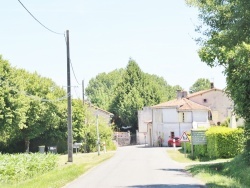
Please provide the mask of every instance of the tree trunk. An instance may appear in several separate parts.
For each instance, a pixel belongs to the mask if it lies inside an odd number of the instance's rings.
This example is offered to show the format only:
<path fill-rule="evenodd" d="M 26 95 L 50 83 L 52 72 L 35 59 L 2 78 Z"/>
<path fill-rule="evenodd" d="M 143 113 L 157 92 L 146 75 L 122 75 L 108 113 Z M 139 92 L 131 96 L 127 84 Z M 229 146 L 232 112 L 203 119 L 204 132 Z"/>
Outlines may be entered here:
<path fill-rule="evenodd" d="M 28 137 L 26 137 L 25 140 L 25 152 L 28 153 L 29 153 L 29 147 L 30 141 Z"/>
<path fill-rule="evenodd" d="M 246 139 L 245 149 L 244 153 L 246 157 L 246 159 L 249 165 L 250 165 L 250 119 L 246 119 L 248 120 L 245 120 L 245 136 L 247 140 Z"/>

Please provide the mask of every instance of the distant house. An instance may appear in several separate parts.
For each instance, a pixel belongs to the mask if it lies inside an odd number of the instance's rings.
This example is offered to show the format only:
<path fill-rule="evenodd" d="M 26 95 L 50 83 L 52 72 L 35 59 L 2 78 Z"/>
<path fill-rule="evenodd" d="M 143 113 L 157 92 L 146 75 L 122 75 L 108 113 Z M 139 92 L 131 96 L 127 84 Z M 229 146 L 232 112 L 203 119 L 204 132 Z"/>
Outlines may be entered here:
<path fill-rule="evenodd" d="M 145 142 L 149 144 L 150 145 L 152 145 L 152 112 L 152 108 L 150 107 L 144 107 L 143 109 L 138 111 L 138 128 L 139 130 L 137 132 L 137 144 L 145 144 Z"/>
<path fill-rule="evenodd" d="M 208 117 L 210 110 L 208 107 L 201 105 L 185 98 L 178 92 L 178 98 L 167 102 L 152 106 L 153 117 L 152 122 L 153 127 L 153 131 L 152 136 L 153 144 L 155 147 L 158 143 L 159 138 L 161 138 L 163 146 L 167 146 L 167 142 L 170 137 L 174 137 L 178 136 L 181 137 L 183 133 L 191 130 L 192 129 L 196 129 L 200 127 L 206 128 L 210 126 L 209 122 Z"/>
<path fill-rule="evenodd" d="M 177 99 L 162 103 L 154 106 L 148 107 L 145 110 L 139 111 L 140 116 L 139 125 L 139 130 L 140 132 L 143 128 L 146 132 L 146 143 L 151 146 L 159 146 L 159 137 L 162 141 L 162 145 L 167 147 L 167 142 L 170 137 L 182 136 L 183 132 L 190 131 L 191 129 L 195 129 L 199 127 L 208 127 L 210 126 L 209 122 L 208 117 L 210 110 L 208 107 L 201 105 L 190 100 L 186 98 L 187 93 L 185 92 L 178 91 L 177 95 Z M 146 115 L 149 114 L 149 116 Z"/>
<path fill-rule="evenodd" d="M 210 120 L 211 125 L 219 125 L 226 120 L 229 116 L 230 118 L 233 107 L 233 103 L 229 98 L 224 92 L 224 91 L 220 89 L 214 88 L 214 86 L 211 82 L 211 88 L 207 90 L 200 91 L 192 94 L 189 94 L 186 98 L 201 105 L 209 107 L 211 109 Z"/>
<path fill-rule="evenodd" d="M 96 106 L 95 106 L 89 102 L 87 101 L 85 101 L 85 104 L 87 104 L 88 110 L 91 114 L 95 116 L 95 115 L 99 114 L 97 115 L 102 119 L 109 125 L 111 124 L 111 120 L 114 115 L 113 113 L 107 111 L 100 108 Z"/>
<path fill-rule="evenodd" d="M 208 127 L 212 125 L 219 125 L 223 122 L 229 117 L 231 117 L 230 127 L 236 127 L 236 123 L 235 118 L 232 112 L 233 107 L 233 103 L 224 92 L 225 91 L 215 88 L 211 83 L 211 88 L 207 90 L 201 91 L 191 94 L 187 95 L 187 91 L 177 91 L 177 98 L 173 100 L 169 101 L 153 106 L 149 107 L 145 107 L 141 110 L 138 111 L 139 136 L 139 141 L 143 143 L 144 142 L 151 146 L 157 146 L 158 144 L 159 138 L 161 138 L 163 142 L 163 146 L 167 146 L 167 141 L 169 137 L 182 136 L 183 132 L 188 131 L 192 129 L 196 129 L 200 127 Z M 243 120 L 239 120 L 237 123 L 239 125 L 243 124 Z"/>

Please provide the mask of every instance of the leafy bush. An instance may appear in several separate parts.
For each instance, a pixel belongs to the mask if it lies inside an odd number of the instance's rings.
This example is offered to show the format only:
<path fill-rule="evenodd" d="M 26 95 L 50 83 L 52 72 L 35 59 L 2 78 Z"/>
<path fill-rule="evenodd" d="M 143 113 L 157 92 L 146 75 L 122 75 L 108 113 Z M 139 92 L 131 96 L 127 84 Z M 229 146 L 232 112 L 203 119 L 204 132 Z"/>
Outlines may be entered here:
<path fill-rule="evenodd" d="M 243 129 L 233 129 L 225 127 L 212 127 L 206 132 L 207 142 L 207 148 L 208 156 L 211 158 L 227 158 L 234 157 L 242 152 L 244 148 L 244 142 L 245 142 Z"/>
<path fill-rule="evenodd" d="M 245 143 L 244 133 L 243 129 L 239 128 L 237 129 L 233 129 L 225 127 L 221 127 L 215 126 L 217 127 L 212 127 L 206 132 L 207 144 L 208 145 L 195 145 L 194 148 L 194 157 L 205 157 L 209 156 L 211 158 L 229 158 L 234 157 L 242 152 L 244 148 L 244 141 Z M 191 143 L 186 143 L 186 151 L 187 153 L 191 153 Z M 182 143 L 182 148 L 184 148 L 184 143 Z M 191 141 L 192 137 L 189 137 L 190 141 Z"/>
<path fill-rule="evenodd" d="M 207 145 L 195 145 L 194 148 L 194 157 L 206 157 L 207 155 Z"/>
<path fill-rule="evenodd" d="M 202 157 L 208 156 L 207 155 L 207 145 L 195 145 L 194 148 L 194 157 L 199 157 L 197 158 Z M 186 142 L 186 153 L 191 153 L 191 136 L 189 136 L 189 138 L 190 142 Z M 184 150 L 184 144 L 182 141 L 181 145 L 183 150 Z"/>
<path fill-rule="evenodd" d="M 35 154 L 0 154 L 0 182 L 3 183 L 15 182 L 15 183 L 19 182 L 28 178 L 34 177 L 35 175 L 42 174 L 51 170 L 55 168 L 56 167 L 57 155 L 51 154 L 46 154 L 48 155 L 38 153 L 34 153 Z"/>
<path fill-rule="evenodd" d="M 105 141 L 106 150 L 115 150 L 116 148 L 116 146 L 113 141 L 113 131 L 111 126 L 109 126 L 101 121 L 100 120 L 99 126 L 98 124 L 99 129 L 100 145 L 102 150 L 104 149 L 103 146 L 104 146 L 103 144 Z M 86 141 L 86 146 L 87 152 L 96 152 L 97 150 L 97 135 L 96 126 L 95 124 L 91 124 L 87 126 L 86 126 L 85 130 L 84 128 L 82 134 L 85 135 Z M 84 147 L 83 148 L 84 150 Z"/>

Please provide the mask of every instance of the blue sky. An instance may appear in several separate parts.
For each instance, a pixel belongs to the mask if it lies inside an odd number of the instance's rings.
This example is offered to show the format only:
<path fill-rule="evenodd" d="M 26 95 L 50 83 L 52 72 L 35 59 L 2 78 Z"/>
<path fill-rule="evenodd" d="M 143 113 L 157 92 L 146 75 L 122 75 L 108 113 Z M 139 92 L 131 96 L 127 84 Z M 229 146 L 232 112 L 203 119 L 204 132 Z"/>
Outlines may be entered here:
<path fill-rule="evenodd" d="M 73 97 L 81 97 L 81 82 L 84 78 L 86 86 L 90 79 L 103 72 L 107 73 L 115 69 L 121 68 L 125 68 L 130 58 L 134 59 L 144 72 L 161 76 L 171 85 L 181 85 L 186 91 L 199 78 L 208 78 L 215 82 L 215 87 L 222 89 L 226 86 L 222 67 L 209 68 L 205 63 L 201 62 L 197 54 L 198 47 L 193 38 L 199 36 L 195 32 L 195 25 L 199 23 L 197 19 L 198 11 L 187 6 L 184 0 L 174 0 L 172 1 L 160 0 L 74 0 L 70 1 L 66 0 L 20 0 L 37 19 L 47 27 L 56 32 L 63 33 L 69 29 L 70 41 L 70 53 L 75 75 L 71 72 L 71 82 L 73 86 L 77 86 L 76 91 L 72 91 Z M 55 34 L 45 29 L 30 16 L 17 0 L 1 2 L 0 13 L 1 28 L 0 33 L 0 54 L 11 63 L 12 66 L 25 69 L 31 72 L 37 71 L 40 75 L 50 78 L 55 81 L 58 85 L 63 87 L 67 85 L 66 60 L 66 48 L 64 36 Z"/>

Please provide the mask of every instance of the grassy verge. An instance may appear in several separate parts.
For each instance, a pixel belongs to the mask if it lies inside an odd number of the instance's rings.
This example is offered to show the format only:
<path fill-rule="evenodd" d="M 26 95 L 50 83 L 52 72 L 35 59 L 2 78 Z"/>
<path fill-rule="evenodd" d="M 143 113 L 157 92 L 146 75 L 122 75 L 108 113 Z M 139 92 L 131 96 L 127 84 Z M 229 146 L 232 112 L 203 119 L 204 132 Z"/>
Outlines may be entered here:
<path fill-rule="evenodd" d="M 72 181 L 84 173 L 91 168 L 112 157 L 113 156 L 115 152 L 108 152 L 99 156 L 98 157 L 97 153 L 83 154 L 78 154 L 73 156 L 73 163 L 71 163 L 67 162 L 67 155 L 63 155 L 59 157 L 58 166 L 57 168 L 51 171 L 38 176 L 19 183 L 18 184 L 8 185 L 0 185 L 0 187 L 8 188 L 12 188 L 16 187 L 21 188 L 32 188 L 36 187 L 43 188 L 58 188 L 63 186 Z"/>
<path fill-rule="evenodd" d="M 204 162 L 204 159 L 198 159 L 194 160 L 190 157 L 185 157 L 184 153 L 180 150 L 168 150 L 168 155 L 174 160 L 181 163 L 185 163 L 190 164 L 185 169 L 194 176 L 200 179 L 206 183 L 207 188 L 220 188 L 224 187 L 241 188 L 250 188 L 250 164 L 247 164 L 245 159 L 240 155 L 232 159 L 219 159 L 211 161 Z M 203 164 L 207 162 L 209 164 Z"/>
<path fill-rule="evenodd" d="M 209 164 L 199 165 L 189 166 L 187 167 L 187 171 L 191 173 L 194 176 L 200 179 L 205 182 L 207 187 L 216 188 L 226 187 L 239 188 L 248 187 L 242 185 L 237 178 L 231 176 L 231 174 L 229 174 L 225 171 L 227 171 L 226 163 L 217 163 L 215 164 Z"/>
<path fill-rule="evenodd" d="M 184 154 L 181 150 L 182 149 L 170 149 L 172 150 L 167 150 L 167 152 L 171 159 L 172 159 L 178 162 L 183 163 L 190 163 L 194 161 L 188 157 L 188 154 Z"/>
<path fill-rule="evenodd" d="M 212 160 L 206 157 L 195 158 L 195 159 L 188 153 L 189 154 L 185 154 L 182 149 L 178 149 L 174 150 L 174 149 L 172 150 L 167 150 L 167 152 L 171 159 L 172 159 L 178 162 L 183 163 L 189 163 L 206 162 L 215 162 L 213 163 L 222 162 L 227 162 L 233 159 L 220 159 Z"/>

